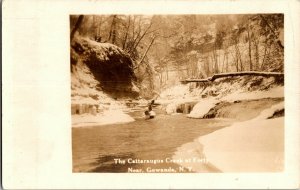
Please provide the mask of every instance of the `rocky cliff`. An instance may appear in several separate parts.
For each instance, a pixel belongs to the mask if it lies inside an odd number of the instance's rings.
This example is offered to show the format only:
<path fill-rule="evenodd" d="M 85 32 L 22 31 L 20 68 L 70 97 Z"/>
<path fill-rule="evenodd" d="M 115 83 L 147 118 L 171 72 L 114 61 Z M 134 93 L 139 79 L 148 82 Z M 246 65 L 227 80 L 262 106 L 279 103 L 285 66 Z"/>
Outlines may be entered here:
<path fill-rule="evenodd" d="M 71 56 L 71 90 L 72 110 L 72 114 L 93 113 L 97 110 L 97 113 L 104 106 L 109 106 L 116 103 L 118 104 L 117 100 L 129 98 L 135 98 L 139 97 L 139 90 L 137 86 L 136 77 L 133 71 L 133 63 L 128 54 L 118 47 L 112 44 L 106 43 L 99 43 L 86 38 L 75 37 L 72 41 L 70 50 Z"/>
<path fill-rule="evenodd" d="M 86 38 L 80 38 L 78 37 L 73 39 L 71 46 L 71 57 L 72 97 L 77 100 L 81 98 L 91 98 L 96 101 L 101 98 L 114 98 L 114 99 L 126 97 L 135 98 L 139 96 L 139 90 L 136 86 L 136 77 L 133 71 L 133 63 L 128 54 L 126 54 L 123 50 L 116 46 L 108 43 L 99 43 Z"/>

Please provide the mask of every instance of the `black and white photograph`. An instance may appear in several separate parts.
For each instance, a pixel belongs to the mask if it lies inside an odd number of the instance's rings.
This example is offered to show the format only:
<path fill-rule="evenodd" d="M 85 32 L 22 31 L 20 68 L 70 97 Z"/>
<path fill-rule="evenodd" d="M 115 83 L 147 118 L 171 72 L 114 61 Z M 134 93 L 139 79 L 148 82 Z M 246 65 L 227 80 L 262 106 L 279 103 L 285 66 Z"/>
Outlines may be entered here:
<path fill-rule="evenodd" d="M 300 116 L 300 63 L 300 26 L 298 22 L 300 15 L 300 2 L 296 0 L 144 0 L 57 0 L 7 0 L 2 2 L 2 70 L 1 183 L 2 189 L 295 189 L 299 188 L 300 165 L 299 161 L 300 151 Z"/>
<path fill-rule="evenodd" d="M 208 173 L 231 172 L 282 172 L 284 168 L 284 115 L 284 14 L 270 14 L 177 15 L 70 15 L 70 45 L 72 140 L 72 150 L 73 172 L 128 173 Z"/>

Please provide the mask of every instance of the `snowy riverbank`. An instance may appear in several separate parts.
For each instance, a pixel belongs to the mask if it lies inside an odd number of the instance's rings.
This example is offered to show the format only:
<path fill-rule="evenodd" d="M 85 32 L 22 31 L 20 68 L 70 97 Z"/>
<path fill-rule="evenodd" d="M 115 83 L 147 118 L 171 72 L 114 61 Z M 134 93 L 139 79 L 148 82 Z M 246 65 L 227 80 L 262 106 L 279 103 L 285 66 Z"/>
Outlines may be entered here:
<path fill-rule="evenodd" d="M 194 172 L 203 172 L 204 165 L 215 169 L 215 171 L 228 172 L 279 172 L 283 170 L 284 166 L 284 117 L 274 118 L 277 112 L 284 109 L 284 102 L 281 102 L 269 108 L 264 110 L 255 118 L 244 122 L 237 122 L 228 127 L 216 131 L 207 135 L 202 136 L 190 143 L 185 144 L 178 148 L 173 158 L 184 157 L 197 157 L 204 160 L 207 163 L 190 165 L 185 163 L 181 166 L 188 167 L 192 167 Z"/>
<path fill-rule="evenodd" d="M 162 92 L 157 100 L 158 103 L 162 104 L 167 114 L 172 114 L 178 111 L 183 104 L 188 103 L 194 102 L 193 107 L 187 117 L 196 118 L 203 118 L 208 111 L 216 106 L 219 102 L 234 102 L 246 100 L 258 100 L 268 98 L 284 98 L 284 90 L 283 81 L 279 81 L 274 77 L 251 77 L 245 76 L 243 77 L 235 77 L 219 79 L 216 80 L 212 83 L 186 84 L 179 84 L 167 89 Z"/>
<path fill-rule="evenodd" d="M 190 85 L 179 85 L 163 92 L 161 98 L 161 102 L 167 102 L 175 96 L 175 101 L 170 104 L 166 105 L 166 113 L 176 112 L 181 105 L 193 100 L 195 103 L 190 113 L 185 116 L 192 118 L 226 118 L 235 120 L 235 123 L 207 135 L 199 137 L 193 141 L 185 144 L 178 148 L 172 158 L 197 158 L 204 161 L 201 163 L 182 163 L 181 165 L 188 168 L 191 167 L 194 172 L 279 172 L 283 170 L 284 166 L 284 88 L 283 83 L 272 78 L 253 77 L 252 79 L 248 77 L 240 77 L 232 79 L 225 79 L 217 81 L 213 83 L 197 86 Z M 181 98 L 177 97 L 180 93 Z"/>
<path fill-rule="evenodd" d="M 210 163 L 223 172 L 279 172 L 283 170 L 284 158 L 284 117 L 279 117 L 281 118 L 258 120 L 252 120 L 244 122 L 236 123 L 229 127 L 217 131 L 209 135 L 205 136 L 199 138 L 199 142 L 203 145 L 203 153 L 208 161 Z"/>
<path fill-rule="evenodd" d="M 120 123 L 124 123 L 136 121 L 132 117 L 125 113 L 120 109 L 108 109 L 110 110 L 106 110 L 102 113 L 99 113 L 95 115 L 89 114 L 76 115 L 72 115 L 72 127 L 78 127 L 97 126 L 111 124 Z"/>

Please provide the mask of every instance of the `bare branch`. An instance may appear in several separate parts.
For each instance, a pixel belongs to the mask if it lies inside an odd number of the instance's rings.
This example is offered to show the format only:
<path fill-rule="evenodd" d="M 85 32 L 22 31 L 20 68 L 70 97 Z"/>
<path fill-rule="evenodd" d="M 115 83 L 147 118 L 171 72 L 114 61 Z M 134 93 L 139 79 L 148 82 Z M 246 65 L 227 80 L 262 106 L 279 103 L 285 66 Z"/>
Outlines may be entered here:
<path fill-rule="evenodd" d="M 74 27 L 71 32 L 70 37 L 71 42 L 74 36 L 76 31 L 77 31 L 81 24 L 83 20 L 84 16 L 85 15 L 80 15 L 78 18 L 76 23 Z"/>
<path fill-rule="evenodd" d="M 140 61 L 136 66 L 136 67 L 133 68 L 136 69 L 143 63 L 144 59 L 146 56 L 153 43 L 156 38 L 156 36 L 154 36 L 151 41 L 145 52 L 142 57 Z"/>

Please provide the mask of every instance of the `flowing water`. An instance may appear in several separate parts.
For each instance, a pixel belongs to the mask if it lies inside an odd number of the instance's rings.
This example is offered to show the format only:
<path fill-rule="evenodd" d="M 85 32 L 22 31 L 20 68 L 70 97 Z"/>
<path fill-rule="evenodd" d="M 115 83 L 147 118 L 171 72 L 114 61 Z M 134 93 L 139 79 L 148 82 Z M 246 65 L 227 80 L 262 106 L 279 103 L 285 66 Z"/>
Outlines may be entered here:
<path fill-rule="evenodd" d="M 135 122 L 120 124 L 105 125 L 92 127 L 72 128 L 72 142 L 73 164 L 73 172 L 149 172 L 146 168 L 179 168 L 178 163 L 171 162 L 172 158 L 178 149 L 178 148 L 187 143 L 191 143 L 196 139 L 228 125 L 228 123 L 218 119 L 190 119 L 183 115 L 169 115 L 159 114 L 153 119 L 148 120 L 137 118 Z M 158 163 L 134 163 L 135 159 L 142 160 L 156 160 Z M 202 172 L 212 171 L 214 170 L 205 168 Z M 168 172 L 175 172 L 169 169 Z M 168 163 L 165 162 L 167 158 Z"/>

